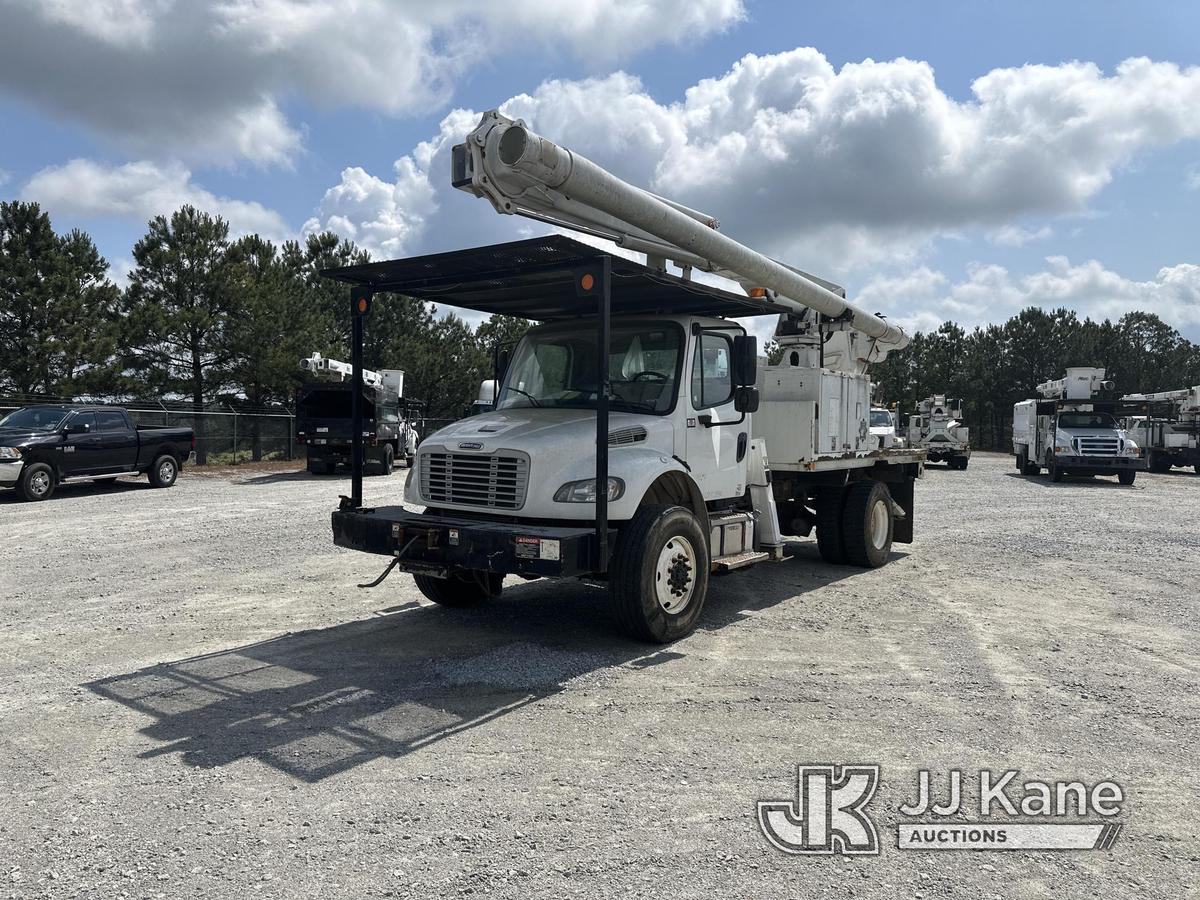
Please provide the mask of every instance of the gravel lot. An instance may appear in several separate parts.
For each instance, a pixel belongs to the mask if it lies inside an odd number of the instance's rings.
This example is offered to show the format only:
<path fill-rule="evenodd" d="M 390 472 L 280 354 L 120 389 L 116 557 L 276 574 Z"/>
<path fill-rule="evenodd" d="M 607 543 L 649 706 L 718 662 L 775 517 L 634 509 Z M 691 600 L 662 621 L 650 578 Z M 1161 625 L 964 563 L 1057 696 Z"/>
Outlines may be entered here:
<path fill-rule="evenodd" d="M 1195 785 L 1200 684 L 1197 632 L 1200 476 L 1142 474 L 1131 489 L 1104 478 L 1054 484 L 1016 476 L 1008 456 L 977 454 L 966 473 L 933 466 L 918 486 L 917 541 L 876 572 L 825 566 L 807 540 L 787 560 L 714 581 L 701 631 L 666 649 L 634 644 L 615 635 L 599 589 L 573 583 L 516 582 L 490 607 L 462 613 L 431 606 L 402 574 L 369 591 L 353 587 L 376 576 L 385 560 L 333 548 L 327 518 L 346 482 L 280 470 L 185 474 L 174 489 L 68 487 L 38 506 L 2 494 L 0 785 L 7 803 L 0 825 L 0 897 L 353 897 L 438 895 L 748 897 L 1024 897 L 1195 896 L 1200 887 Z M 1019 769 L 1030 778 L 1114 779 L 1126 787 L 1125 831 L 1110 852 L 909 853 L 895 848 L 896 805 L 913 798 L 916 768 Z M 755 800 L 794 797 L 797 762 L 880 762 L 884 779 L 871 807 L 882 829 L 880 857 L 785 857 L 766 844 L 755 823 Z M 404 474 L 366 480 L 367 502 L 398 502 Z"/>

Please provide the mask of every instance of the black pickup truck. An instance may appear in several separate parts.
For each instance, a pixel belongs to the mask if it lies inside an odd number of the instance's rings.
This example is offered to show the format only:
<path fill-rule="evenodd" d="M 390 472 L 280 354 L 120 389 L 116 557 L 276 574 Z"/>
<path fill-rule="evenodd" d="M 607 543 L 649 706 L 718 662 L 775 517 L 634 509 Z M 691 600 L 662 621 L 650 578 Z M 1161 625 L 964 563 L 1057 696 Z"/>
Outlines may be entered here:
<path fill-rule="evenodd" d="M 60 483 L 81 480 L 101 480 L 110 482 L 122 475 L 147 474 L 153 487 L 172 487 L 182 466 L 194 450 L 194 432 L 188 428 L 135 426 L 127 411 L 118 407 L 94 406 L 39 405 L 20 408 L 0 419 L 0 487 L 13 487 L 24 500 L 46 500 Z"/>

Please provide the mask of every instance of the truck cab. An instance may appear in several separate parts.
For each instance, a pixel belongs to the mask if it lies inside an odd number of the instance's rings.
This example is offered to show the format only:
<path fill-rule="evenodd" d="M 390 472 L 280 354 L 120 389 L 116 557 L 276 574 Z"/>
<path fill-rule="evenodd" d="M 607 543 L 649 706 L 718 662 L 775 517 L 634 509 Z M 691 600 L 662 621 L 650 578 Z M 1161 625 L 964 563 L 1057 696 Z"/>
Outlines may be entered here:
<path fill-rule="evenodd" d="M 503 513 L 519 510 L 523 517 L 560 521 L 595 520 L 594 442 L 597 398 L 595 320 L 579 319 L 532 328 L 515 348 L 499 386 L 496 410 L 458 421 L 428 436 L 418 448 L 417 464 L 406 485 L 406 501 L 447 510 Z M 739 498 L 746 492 L 751 426 L 750 414 L 739 412 L 734 374 L 735 347 L 747 347 L 744 329 L 724 319 L 698 316 L 630 316 L 613 320 L 610 333 L 609 374 L 610 395 L 608 513 L 611 521 L 629 520 L 657 480 L 671 472 L 706 502 Z M 530 479 L 530 460 L 538 460 L 536 478 Z"/>

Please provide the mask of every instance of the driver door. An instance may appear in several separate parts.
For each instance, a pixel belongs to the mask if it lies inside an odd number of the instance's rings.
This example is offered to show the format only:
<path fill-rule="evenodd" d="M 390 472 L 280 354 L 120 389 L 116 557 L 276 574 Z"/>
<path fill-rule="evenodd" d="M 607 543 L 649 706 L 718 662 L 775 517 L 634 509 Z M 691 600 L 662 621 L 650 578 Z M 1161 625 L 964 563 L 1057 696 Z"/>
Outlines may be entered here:
<path fill-rule="evenodd" d="M 731 333 L 726 331 L 704 331 L 692 337 L 692 353 L 686 435 L 686 458 L 692 474 L 706 500 L 740 497 L 745 491 L 745 460 L 750 420 L 744 419 L 739 425 L 729 424 L 743 418 L 734 408 L 733 342 Z"/>

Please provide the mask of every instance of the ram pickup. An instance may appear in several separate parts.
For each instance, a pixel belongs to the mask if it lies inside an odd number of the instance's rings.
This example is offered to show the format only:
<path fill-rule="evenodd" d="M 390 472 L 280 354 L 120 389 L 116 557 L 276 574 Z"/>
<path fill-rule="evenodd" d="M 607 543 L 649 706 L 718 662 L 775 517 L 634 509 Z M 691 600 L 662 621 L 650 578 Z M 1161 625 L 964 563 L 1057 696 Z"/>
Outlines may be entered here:
<path fill-rule="evenodd" d="M 49 499 L 59 483 L 87 480 L 113 482 L 118 476 L 146 474 L 152 487 L 172 487 L 184 463 L 194 452 L 194 434 L 191 428 L 136 426 L 125 409 L 102 406 L 36 405 L 18 408 L 0 420 L 0 487 L 14 488 L 22 499 L 33 501 Z"/>

